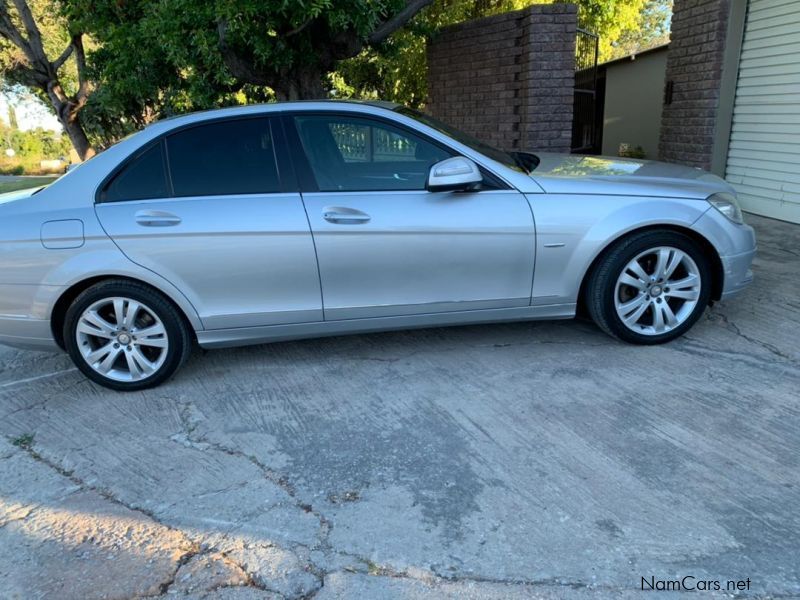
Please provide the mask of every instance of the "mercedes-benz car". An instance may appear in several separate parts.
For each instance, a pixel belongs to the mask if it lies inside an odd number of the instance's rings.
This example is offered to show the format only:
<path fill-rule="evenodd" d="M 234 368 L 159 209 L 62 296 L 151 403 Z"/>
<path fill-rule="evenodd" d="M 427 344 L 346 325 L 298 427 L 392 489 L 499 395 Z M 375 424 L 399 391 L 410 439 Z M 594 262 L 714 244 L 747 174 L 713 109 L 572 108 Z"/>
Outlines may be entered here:
<path fill-rule="evenodd" d="M 749 284 L 756 243 L 753 228 L 745 225 L 733 189 L 722 179 L 697 169 L 651 161 L 496 150 L 418 111 L 386 103 L 329 102 L 279 103 L 202 112 L 156 122 L 77 167 L 47 187 L 0 196 L 0 342 L 31 349 L 65 350 L 88 378 L 116 390 L 137 390 L 164 382 L 184 363 L 194 343 L 210 348 L 369 331 L 534 319 L 568 319 L 585 312 L 606 332 L 628 343 L 655 344 L 670 341 L 690 329 L 711 302 L 732 297 Z"/>

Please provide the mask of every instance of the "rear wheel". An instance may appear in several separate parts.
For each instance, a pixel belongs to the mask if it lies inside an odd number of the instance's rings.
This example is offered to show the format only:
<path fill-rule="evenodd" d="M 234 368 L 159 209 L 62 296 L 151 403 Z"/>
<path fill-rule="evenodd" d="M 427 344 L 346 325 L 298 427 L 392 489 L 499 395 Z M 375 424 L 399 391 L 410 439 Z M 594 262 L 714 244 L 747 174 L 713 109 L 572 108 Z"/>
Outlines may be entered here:
<path fill-rule="evenodd" d="M 640 344 L 655 344 L 667 342 L 685 333 L 700 317 L 708 304 L 711 291 L 710 269 L 708 261 L 699 245 L 688 236 L 674 231 L 645 231 L 622 239 L 607 251 L 590 275 L 586 289 L 586 304 L 592 319 L 606 332 L 624 341 Z"/>
<path fill-rule="evenodd" d="M 188 357 L 191 347 L 191 337 L 187 326 L 178 310 L 160 293 L 140 283 L 123 280 L 109 280 L 94 285 L 78 296 L 68 310 L 65 318 L 64 337 L 66 348 L 78 368 L 95 382 L 118 391 L 132 391 L 157 386 L 175 373 Z"/>

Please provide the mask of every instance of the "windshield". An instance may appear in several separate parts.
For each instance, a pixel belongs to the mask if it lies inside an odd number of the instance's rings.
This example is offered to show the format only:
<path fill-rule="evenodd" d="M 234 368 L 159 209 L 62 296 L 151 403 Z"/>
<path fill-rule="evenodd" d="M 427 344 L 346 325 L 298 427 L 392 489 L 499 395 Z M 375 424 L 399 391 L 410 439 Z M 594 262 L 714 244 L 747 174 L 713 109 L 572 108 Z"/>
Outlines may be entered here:
<path fill-rule="evenodd" d="M 406 107 L 398 107 L 395 112 L 416 120 L 438 131 L 467 146 L 489 158 L 520 172 L 529 173 L 529 169 L 518 158 L 515 153 L 509 153 L 493 147 L 420 111 Z"/>

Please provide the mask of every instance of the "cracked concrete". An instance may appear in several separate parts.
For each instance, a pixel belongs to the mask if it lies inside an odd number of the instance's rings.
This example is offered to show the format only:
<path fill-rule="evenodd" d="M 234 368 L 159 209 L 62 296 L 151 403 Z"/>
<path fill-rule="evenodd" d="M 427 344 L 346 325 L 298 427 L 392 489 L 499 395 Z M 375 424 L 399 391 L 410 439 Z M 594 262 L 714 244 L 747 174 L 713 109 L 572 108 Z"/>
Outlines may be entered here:
<path fill-rule="evenodd" d="M 618 343 L 583 322 L 529 323 L 425 330 L 304 341 L 196 354 L 177 378 L 159 389 L 119 395 L 86 382 L 65 357 L 0 348 L 0 598 L 218 598 L 234 600 L 304 598 L 627 598 L 640 594 L 641 578 L 752 579 L 748 596 L 800 597 L 800 571 L 796 560 L 800 530 L 800 348 L 800 227 L 750 216 L 760 235 L 755 284 L 737 300 L 716 305 L 687 336 L 665 347 L 634 347 Z"/>

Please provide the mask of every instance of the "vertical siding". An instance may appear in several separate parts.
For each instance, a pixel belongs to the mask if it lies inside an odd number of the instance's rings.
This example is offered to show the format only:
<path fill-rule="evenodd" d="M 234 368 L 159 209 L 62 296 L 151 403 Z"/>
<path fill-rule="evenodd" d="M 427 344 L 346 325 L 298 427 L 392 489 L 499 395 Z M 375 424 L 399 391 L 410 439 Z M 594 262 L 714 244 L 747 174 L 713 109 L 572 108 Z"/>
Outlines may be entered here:
<path fill-rule="evenodd" d="M 742 48 L 726 174 L 726 178 L 737 190 L 744 209 L 754 213 L 800 223 L 800 0 L 750 0 Z"/>
<path fill-rule="evenodd" d="M 745 29 L 734 108 L 726 178 L 737 190 L 744 210 L 800 224 L 800 0 L 750 0 Z"/>

